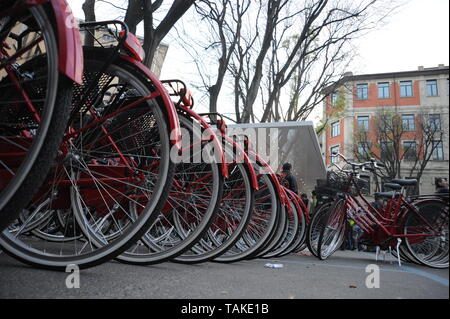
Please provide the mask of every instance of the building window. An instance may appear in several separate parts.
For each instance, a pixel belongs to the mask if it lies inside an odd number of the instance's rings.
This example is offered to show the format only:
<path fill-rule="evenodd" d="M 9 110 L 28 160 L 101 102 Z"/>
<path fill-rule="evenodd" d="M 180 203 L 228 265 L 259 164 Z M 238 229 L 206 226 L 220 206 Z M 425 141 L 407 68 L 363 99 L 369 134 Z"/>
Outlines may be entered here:
<path fill-rule="evenodd" d="M 333 92 L 331 95 L 331 103 L 333 107 L 337 105 L 336 104 L 338 99 L 338 92 Z"/>
<path fill-rule="evenodd" d="M 417 149 L 416 142 L 414 141 L 403 141 L 403 146 L 404 156 L 403 158 L 408 161 L 413 161 L 417 159 Z"/>
<path fill-rule="evenodd" d="M 427 92 L 428 96 L 438 96 L 438 93 L 437 80 L 428 80 L 426 81 L 427 87 Z"/>
<path fill-rule="evenodd" d="M 334 153 L 338 154 L 340 150 L 340 146 L 339 145 L 337 146 L 331 147 L 330 151 L 331 163 L 338 163 L 339 161 L 339 156 L 335 155 L 333 155 Z"/>
<path fill-rule="evenodd" d="M 443 142 L 441 141 L 433 141 L 433 151 L 432 156 L 433 160 L 441 161 L 444 160 L 444 153 Z"/>
<path fill-rule="evenodd" d="M 339 122 L 332 123 L 331 128 L 331 137 L 336 137 L 340 135 L 340 122 L 338 121 Z"/>
<path fill-rule="evenodd" d="M 357 84 L 357 99 L 360 100 L 364 100 L 368 99 L 368 84 Z"/>
<path fill-rule="evenodd" d="M 358 129 L 362 131 L 368 131 L 369 129 L 369 116 L 358 116 L 357 121 Z"/>
<path fill-rule="evenodd" d="M 390 86 L 389 82 L 380 82 L 382 83 L 378 83 L 378 98 L 383 99 L 390 98 Z"/>
<path fill-rule="evenodd" d="M 431 132 L 438 131 L 442 130 L 441 129 L 441 119 L 440 114 L 430 114 L 429 117 L 429 127 Z"/>
<path fill-rule="evenodd" d="M 400 81 L 400 96 L 403 97 L 412 97 L 413 95 L 412 85 L 412 81 Z"/>
<path fill-rule="evenodd" d="M 413 115 L 402 115 L 402 122 L 403 130 L 406 131 L 415 131 L 415 116 Z"/>

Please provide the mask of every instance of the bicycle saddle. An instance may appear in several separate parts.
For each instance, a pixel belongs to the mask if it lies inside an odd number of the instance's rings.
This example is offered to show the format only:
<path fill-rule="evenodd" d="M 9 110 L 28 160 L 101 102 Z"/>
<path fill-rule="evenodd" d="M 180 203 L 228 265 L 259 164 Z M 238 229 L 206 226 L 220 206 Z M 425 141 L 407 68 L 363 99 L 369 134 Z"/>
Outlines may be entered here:
<path fill-rule="evenodd" d="M 417 180 L 415 179 L 393 179 L 389 182 L 391 183 L 400 184 L 398 185 L 405 186 L 413 186 L 417 184 Z"/>
<path fill-rule="evenodd" d="M 386 183 L 382 185 L 386 188 L 389 188 L 393 190 L 401 190 L 402 188 L 402 186 L 398 184 L 394 183 Z"/>

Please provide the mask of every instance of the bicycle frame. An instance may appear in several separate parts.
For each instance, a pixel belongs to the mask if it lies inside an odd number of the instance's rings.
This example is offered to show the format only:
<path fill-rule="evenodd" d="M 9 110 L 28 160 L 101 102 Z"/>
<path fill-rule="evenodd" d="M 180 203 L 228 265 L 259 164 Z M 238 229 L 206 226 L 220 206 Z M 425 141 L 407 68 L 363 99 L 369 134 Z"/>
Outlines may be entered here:
<path fill-rule="evenodd" d="M 380 244 L 389 244 L 390 241 L 397 238 L 420 238 L 440 235 L 439 233 L 435 234 L 401 234 L 400 232 L 404 218 L 408 212 L 413 212 L 420 220 L 433 229 L 433 227 L 418 212 L 416 208 L 407 201 L 401 193 L 389 200 L 385 208 L 381 212 L 377 209 L 365 198 L 357 187 L 352 173 L 349 177 L 350 182 L 349 185 L 355 186 L 357 190 L 357 196 L 347 193 L 339 195 L 345 199 L 344 209 L 344 213 L 356 223 L 369 236 L 371 244 L 375 245 Z M 391 245 L 395 245 L 396 241 L 392 241 Z M 363 205 L 358 199 L 362 200 Z M 387 213 L 391 216 L 386 217 Z"/>

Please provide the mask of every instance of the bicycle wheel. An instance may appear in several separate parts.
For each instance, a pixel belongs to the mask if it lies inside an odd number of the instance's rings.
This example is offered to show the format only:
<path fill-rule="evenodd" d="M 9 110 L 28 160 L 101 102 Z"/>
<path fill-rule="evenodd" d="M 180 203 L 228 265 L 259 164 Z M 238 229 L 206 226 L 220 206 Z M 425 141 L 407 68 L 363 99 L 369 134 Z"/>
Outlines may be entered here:
<path fill-rule="evenodd" d="M 307 228 L 306 235 L 306 243 L 309 251 L 316 257 L 318 257 L 317 249 L 320 233 L 324 226 L 325 221 L 326 223 L 327 214 L 332 206 L 332 202 L 329 202 L 324 204 L 318 209 L 316 211 L 312 216 L 311 220 Z"/>
<path fill-rule="evenodd" d="M 179 113 L 180 124 L 183 131 L 183 150 L 192 150 L 184 155 L 181 162 L 176 165 L 172 186 L 169 192 L 168 200 L 155 222 L 147 230 L 144 236 L 116 259 L 122 262 L 143 265 L 153 264 L 171 260 L 185 252 L 198 242 L 207 231 L 218 211 L 223 193 L 223 187 L 224 181 L 221 172 L 221 164 L 217 162 L 217 158 L 209 152 L 212 146 L 209 138 L 203 139 L 201 130 L 194 129 L 195 120 Z"/>
<path fill-rule="evenodd" d="M 403 228 L 403 234 L 405 235 L 404 242 L 406 249 L 411 256 L 420 263 L 429 267 L 438 268 L 448 268 L 449 242 L 449 234 L 448 230 L 449 224 L 449 217 L 448 206 L 442 200 L 433 200 L 422 201 L 414 204 L 414 211 L 410 210 L 405 217 Z"/>
<path fill-rule="evenodd" d="M 132 65 L 119 57 L 103 70 L 104 58 L 111 51 L 100 48 L 85 48 L 84 84 L 77 87 L 73 102 L 74 116 L 61 149 L 64 153 L 50 172 L 46 181 L 34 197 L 29 209 L 31 213 L 21 227 L 45 214 L 61 212 L 60 227 L 57 231 L 58 240 L 19 231 L 4 231 L 0 238 L 0 243 L 5 252 L 28 264 L 50 269 L 63 270 L 70 264 L 75 264 L 82 268 L 92 267 L 114 258 L 140 238 L 156 217 L 166 200 L 174 167 L 170 159 L 170 134 L 162 100 L 158 95 L 162 95 L 148 78 Z M 49 229 L 51 222 L 44 226 L 35 229 L 50 235 L 54 231 Z M 100 75 L 93 90 L 86 92 L 86 88 Z M 140 207 L 138 216 L 130 214 L 130 209 Z M 86 96 L 90 97 L 78 109 L 78 103 Z M 157 98 L 144 99 L 151 94 Z"/>
<path fill-rule="evenodd" d="M 196 245 L 182 255 L 176 258 L 174 261 L 184 263 L 197 263 L 211 260 L 221 255 L 231 248 L 242 235 L 250 219 L 253 204 L 254 194 L 247 171 L 244 165 L 239 163 L 233 163 L 228 166 L 229 176 L 224 182 L 224 194 L 217 215 L 208 230 Z"/>
<path fill-rule="evenodd" d="M 262 256 L 262 258 L 268 258 L 279 257 L 284 254 L 286 250 L 295 248 L 294 244 L 301 235 L 301 223 L 299 220 L 299 215 L 296 206 L 291 202 L 290 206 L 290 211 L 287 209 L 285 209 L 286 213 L 287 226 L 278 244 L 273 248 Z"/>
<path fill-rule="evenodd" d="M 251 181 L 250 164 L 244 164 L 240 162 L 240 158 L 245 163 L 245 154 L 244 150 L 232 141 L 222 136 L 224 147 L 224 154 L 228 169 L 228 176 L 224 181 L 224 188 L 223 195 L 217 215 L 208 230 L 195 246 L 174 260 L 175 262 L 188 263 L 196 263 L 208 261 L 220 256 L 233 246 L 242 235 L 249 221 L 253 207 L 254 197 L 254 189 Z"/>
<path fill-rule="evenodd" d="M 267 254 L 268 254 L 278 247 L 282 242 L 286 236 L 289 225 L 289 220 L 286 206 L 282 205 L 278 219 L 278 223 L 277 227 L 275 231 L 267 242 L 265 246 L 263 246 L 253 258 L 261 258 Z"/>
<path fill-rule="evenodd" d="M 254 168 L 257 175 L 258 189 L 255 193 L 254 207 L 249 221 L 242 235 L 236 243 L 228 250 L 220 256 L 215 258 L 214 261 L 221 262 L 234 262 L 255 256 L 271 237 L 277 227 L 278 215 L 281 209 L 281 205 L 278 199 L 273 179 L 267 174 L 259 174 L 263 168 L 260 163 L 255 163 Z"/>
<path fill-rule="evenodd" d="M 324 260 L 333 254 L 341 245 L 344 239 L 345 233 L 346 222 L 345 201 L 344 199 L 338 199 L 329 210 L 328 215 L 324 224 L 320 232 L 317 249 L 317 254 L 319 259 Z"/>
<path fill-rule="evenodd" d="M 296 240 L 292 243 L 288 249 L 281 254 L 279 255 L 282 256 L 287 255 L 287 254 L 299 252 L 303 250 L 307 247 L 306 240 L 306 233 L 308 225 L 308 212 L 305 211 L 302 205 L 296 205 L 296 209 L 299 216 L 299 223 L 298 232 L 296 236 Z"/>
<path fill-rule="evenodd" d="M 50 19 L 42 5 L 19 11 L 12 16 L 0 18 L 0 78 L 0 160 L 0 232 L 16 219 L 22 210 L 28 203 L 37 189 L 43 181 L 55 156 L 65 128 L 73 87 L 73 83 L 58 71 L 58 45 Z"/>
<path fill-rule="evenodd" d="M 294 239 L 291 244 L 287 245 L 285 249 L 278 254 L 277 257 L 281 257 L 296 252 L 298 252 L 306 248 L 306 235 L 307 221 L 306 216 L 301 205 L 294 205 L 295 209 L 295 213 L 297 214 L 298 218 L 298 223 L 297 232 L 294 236 Z"/>

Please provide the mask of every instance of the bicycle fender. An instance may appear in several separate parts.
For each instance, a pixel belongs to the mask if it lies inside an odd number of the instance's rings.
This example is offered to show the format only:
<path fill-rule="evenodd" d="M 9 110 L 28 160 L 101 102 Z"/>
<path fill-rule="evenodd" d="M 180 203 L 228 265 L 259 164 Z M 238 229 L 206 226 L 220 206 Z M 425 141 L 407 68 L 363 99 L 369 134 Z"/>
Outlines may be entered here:
<path fill-rule="evenodd" d="M 82 84 L 83 69 L 84 65 L 83 56 L 82 45 L 79 30 L 74 18 L 73 14 L 66 0 L 50 0 L 51 6 L 52 7 L 57 29 L 57 34 L 59 49 L 59 70 L 76 83 Z"/>
<path fill-rule="evenodd" d="M 258 154 L 252 151 L 249 151 L 249 153 L 250 157 L 255 159 L 260 162 L 261 166 L 266 169 L 269 176 L 275 185 L 276 192 L 277 192 L 280 197 L 280 201 L 283 206 L 288 207 L 289 207 L 289 200 L 287 195 L 284 189 L 281 185 L 279 181 L 277 176 L 268 163 Z"/>
<path fill-rule="evenodd" d="M 227 135 L 222 135 L 222 137 L 226 139 L 228 142 L 232 144 L 232 146 L 236 148 L 238 154 L 242 154 L 244 161 L 244 163 L 247 168 L 250 175 L 251 183 L 254 190 L 259 190 L 259 184 L 258 186 L 257 176 L 253 166 L 250 161 L 250 158 L 238 143 Z"/>
<path fill-rule="evenodd" d="M 164 103 L 166 114 L 168 118 L 169 122 L 169 127 L 171 132 L 170 137 L 172 145 L 181 150 L 181 140 L 182 142 L 180 124 L 177 112 L 175 107 L 169 95 L 160 81 L 151 71 L 151 70 L 142 63 L 126 55 L 122 54 L 118 56 L 119 59 L 123 59 L 137 68 L 150 79 L 158 91 Z"/>
<path fill-rule="evenodd" d="M 199 122 L 202 127 L 203 128 L 211 134 L 212 140 L 214 144 L 215 149 L 219 152 L 218 156 L 220 156 L 220 162 L 221 166 L 222 174 L 225 178 L 228 178 L 229 174 L 228 173 L 228 166 L 226 160 L 225 154 L 222 147 L 222 143 L 219 140 L 217 136 L 214 132 L 210 125 L 206 122 L 204 118 L 188 107 L 181 107 L 181 109 Z"/>
<path fill-rule="evenodd" d="M 308 209 L 301 197 L 297 195 L 297 194 L 290 190 L 285 188 L 285 190 L 295 203 L 298 207 L 300 212 L 305 215 L 307 222 L 311 221 L 310 220 L 309 210 Z"/>

